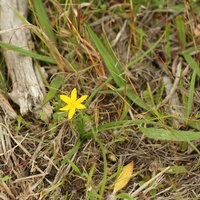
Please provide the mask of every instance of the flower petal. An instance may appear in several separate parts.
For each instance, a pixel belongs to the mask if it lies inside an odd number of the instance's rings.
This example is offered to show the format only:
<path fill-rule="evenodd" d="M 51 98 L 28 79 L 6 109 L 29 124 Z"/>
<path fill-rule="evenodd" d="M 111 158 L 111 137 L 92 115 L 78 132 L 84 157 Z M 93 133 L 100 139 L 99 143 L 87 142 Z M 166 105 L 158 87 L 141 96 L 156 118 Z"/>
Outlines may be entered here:
<path fill-rule="evenodd" d="M 76 102 L 77 103 L 81 103 L 87 99 L 88 95 L 84 95 L 80 97 Z"/>
<path fill-rule="evenodd" d="M 71 119 L 75 113 L 75 108 L 71 108 L 69 111 L 68 115 L 68 119 Z"/>
<path fill-rule="evenodd" d="M 77 103 L 76 104 L 76 108 L 79 109 L 85 109 L 86 108 L 85 105 Z"/>
<path fill-rule="evenodd" d="M 71 102 L 71 98 L 66 95 L 60 95 L 60 99 L 66 103 L 69 104 Z"/>
<path fill-rule="evenodd" d="M 71 93 L 71 99 L 72 101 L 76 101 L 77 97 L 77 92 L 76 88 L 74 88 Z"/>
<path fill-rule="evenodd" d="M 59 110 L 66 111 L 70 110 L 71 107 L 68 105 L 64 107 L 59 109 Z"/>

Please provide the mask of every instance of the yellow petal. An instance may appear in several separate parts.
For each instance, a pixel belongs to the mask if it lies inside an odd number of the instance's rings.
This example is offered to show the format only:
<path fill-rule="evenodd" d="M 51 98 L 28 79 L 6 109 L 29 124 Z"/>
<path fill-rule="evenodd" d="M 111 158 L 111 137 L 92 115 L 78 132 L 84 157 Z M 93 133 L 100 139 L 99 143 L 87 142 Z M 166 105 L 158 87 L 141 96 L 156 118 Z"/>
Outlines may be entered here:
<path fill-rule="evenodd" d="M 69 104 L 71 102 L 71 98 L 66 95 L 60 95 L 60 99 L 66 103 Z"/>
<path fill-rule="evenodd" d="M 115 186 L 114 184 L 113 194 L 115 194 L 121 189 L 126 186 L 126 185 L 129 181 L 130 180 L 133 169 L 133 162 L 130 163 L 124 167 L 122 171 L 116 181 Z"/>
<path fill-rule="evenodd" d="M 64 107 L 59 109 L 59 110 L 64 111 L 68 111 L 70 108 L 70 106 L 68 105 Z"/>
<path fill-rule="evenodd" d="M 87 99 L 88 95 L 84 95 L 82 96 L 75 102 L 80 103 L 81 103 L 85 100 Z"/>
<path fill-rule="evenodd" d="M 74 88 L 71 93 L 71 99 L 72 101 L 76 101 L 77 97 L 77 92 L 76 88 Z"/>
<path fill-rule="evenodd" d="M 71 108 L 69 111 L 68 115 L 68 119 L 71 119 L 75 113 L 75 108 Z"/>
<path fill-rule="evenodd" d="M 79 109 L 85 109 L 86 108 L 85 105 L 77 103 L 76 104 L 76 108 Z"/>

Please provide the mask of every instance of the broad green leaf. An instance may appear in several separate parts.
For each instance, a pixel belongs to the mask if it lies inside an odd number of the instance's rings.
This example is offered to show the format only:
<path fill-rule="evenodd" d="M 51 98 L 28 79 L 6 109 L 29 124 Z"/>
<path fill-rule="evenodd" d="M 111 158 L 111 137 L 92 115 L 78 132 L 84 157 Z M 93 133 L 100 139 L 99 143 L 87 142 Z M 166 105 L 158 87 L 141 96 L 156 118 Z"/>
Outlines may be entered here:
<path fill-rule="evenodd" d="M 142 133 L 148 137 L 156 140 L 160 140 L 177 141 L 184 141 L 188 142 L 192 140 L 195 140 L 200 138 L 200 132 L 185 131 L 173 130 L 175 129 L 169 130 L 154 128 L 147 128 L 141 127 L 139 128 Z"/>
<path fill-rule="evenodd" d="M 31 57 L 35 59 L 51 63 L 56 64 L 56 61 L 52 58 L 38 54 L 33 52 L 29 50 L 24 49 L 24 48 L 13 45 L 6 43 L 0 41 L 0 45 L 1 47 L 6 49 L 7 50 L 13 50 L 13 51 L 23 55 Z"/>
<path fill-rule="evenodd" d="M 113 193 L 114 194 L 115 194 L 121 189 L 126 186 L 129 181 L 131 177 L 132 171 L 133 173 L 133 162 L 130 163 L 124 167 L 122 171 L 116 181 L 114 186 Z"/>

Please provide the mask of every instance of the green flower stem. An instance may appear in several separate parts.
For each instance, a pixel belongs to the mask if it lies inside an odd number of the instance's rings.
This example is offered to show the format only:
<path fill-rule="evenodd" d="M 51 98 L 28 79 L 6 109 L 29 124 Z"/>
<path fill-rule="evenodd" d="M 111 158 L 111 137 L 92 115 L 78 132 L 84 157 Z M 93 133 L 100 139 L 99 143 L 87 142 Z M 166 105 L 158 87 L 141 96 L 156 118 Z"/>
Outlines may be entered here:
<path fill-rule="evenodd" d="M 106 155 L 105 148 L 102 143 L 100 139 L 98 138 L 96 133 L 97 133 L 93 127 L 90 120 L 87 118 L 86 117 L 84 118 L 83 113 L 80 111 L 79 110 L 80 115 L 82 118 L 83 119 L 85 119 L 89 125 L 91 129 L 92 134 L 94 139 L 98 144 L 99 145 L 102 152 L 103 161 L 104 165 L 104 173 L 103 178 L 100 184 L 101 184 L 100 195 L 99 193 L 100 197 L 99 199 L 103 199 L 103 196 L 107 180 L 107 160 Z"/>

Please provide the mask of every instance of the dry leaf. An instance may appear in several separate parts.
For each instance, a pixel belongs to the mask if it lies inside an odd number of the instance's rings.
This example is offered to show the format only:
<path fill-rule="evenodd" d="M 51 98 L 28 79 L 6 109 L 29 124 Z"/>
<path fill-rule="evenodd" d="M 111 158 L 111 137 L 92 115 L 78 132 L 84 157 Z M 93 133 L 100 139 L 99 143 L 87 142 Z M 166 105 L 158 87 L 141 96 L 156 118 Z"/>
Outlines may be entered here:
<path fill-rule="evenodd" d="M 129 181 L 130 180 L 133 169 L 133 162 L 130 163 L 124 167 L 122 171 L 117 179 L 115 184 L 114 187 L 113 194 L 115 194 L 121 189 L 126 186 L 126 185 Z"/>

